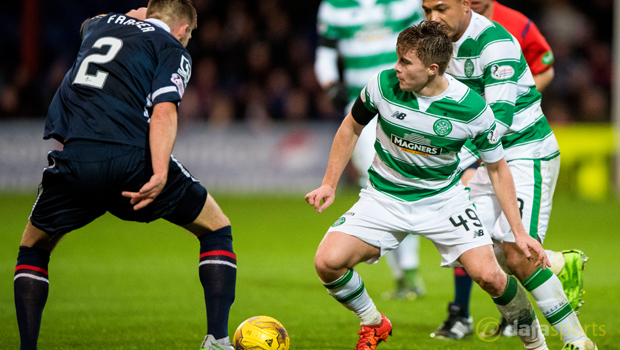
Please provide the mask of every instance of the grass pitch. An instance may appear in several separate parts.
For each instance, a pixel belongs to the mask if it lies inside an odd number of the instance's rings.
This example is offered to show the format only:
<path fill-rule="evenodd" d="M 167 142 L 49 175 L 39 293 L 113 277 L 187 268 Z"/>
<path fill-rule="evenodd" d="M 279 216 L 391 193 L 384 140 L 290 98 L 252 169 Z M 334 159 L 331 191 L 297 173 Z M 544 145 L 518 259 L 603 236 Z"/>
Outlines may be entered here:
<path fill-rule="evenodd" d="M 39 343 L 39 349 L 197 349 L 206 331 L 204 301 L 197 273 L 199 249 L 197 240 L 184 230 L 162 220 L 148 224 L 128 223 L 107 215 L 88 226 L 67 235 L 52 255 L 50 265 L 50 293 L 44 314 Z M 359 328 L 357 318 L 327 295 L 313 269 L 314 253 L 327 228 L 357 200 L 357 192 L 340 193 L 334 205 L 321 215 L 303 202 L 303 195 L 292 197 L 238 197 L 213 194 L 233 224 L 234 245 L 238 258 L 237 298 L 231 312 L 229 328 L 231 335 L 242 321 L 254 315 L 269 315 L 281 321 L 291 336 L 291 349 L 353 349 Z M 590 337 L 603 349 L 620 349 L 620 303 L 618 299 L 620 276 L 616 269 L 620 228 L 620 202 L 591 203 L 559 197 L 555 202 L 545 248 L 557 250 L 575 248 L 583 249 L 590 258 L 585 272 L 586 300 L 580 319 Z M 502 339 L 488 344 L 477 338 L 460 342 L 432 340 L 428 335 L 445 319 L 447 303 L 453 298 L 452 271 L 439 267 L 440 257 L 430 241 L 422 240 L 421 257 L 421 272 L 428 290 L 427 296 L 414 301 L 383 301 L 380 293 L 393 289 L 394 282 L 385 262 L 370 266 L 363 264 L 357 268 L 377 306 L 394 324 L 394 335 L 379 349 L 522 349 L 518 339 Z M 13 301 L 12 280 L 20 238 L 36 193 L 25 195 L 0 194 L 0 349 L 18 349 L 19 340 Z M 474 286 L 471 309 L 475 322 L 499 315 L 492 301 L 479 287 Z M 560 349 L 562 345 L 559 335 L 547 337 L 550 349 Z M 540 324 L 549 325 L 539 312 Z"/>

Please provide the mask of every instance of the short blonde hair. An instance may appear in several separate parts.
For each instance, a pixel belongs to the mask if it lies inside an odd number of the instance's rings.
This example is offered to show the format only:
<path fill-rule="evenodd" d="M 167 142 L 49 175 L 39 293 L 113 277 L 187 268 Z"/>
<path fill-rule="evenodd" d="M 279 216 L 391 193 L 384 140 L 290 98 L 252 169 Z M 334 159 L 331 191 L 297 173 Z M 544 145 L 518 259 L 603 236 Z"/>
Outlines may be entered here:
<path fill-rule="evenodd" d="M 187 20 L 188 25 L 188 30 L 194 30 L 197 26 L 197 13 L 191 1 L 192 0 L 150 0 L 147 6 L 147 12 L 146 14 L 147 18 L 156 18 L 168 24 L 172 24 L 180 22 L 183 20 Z"/>

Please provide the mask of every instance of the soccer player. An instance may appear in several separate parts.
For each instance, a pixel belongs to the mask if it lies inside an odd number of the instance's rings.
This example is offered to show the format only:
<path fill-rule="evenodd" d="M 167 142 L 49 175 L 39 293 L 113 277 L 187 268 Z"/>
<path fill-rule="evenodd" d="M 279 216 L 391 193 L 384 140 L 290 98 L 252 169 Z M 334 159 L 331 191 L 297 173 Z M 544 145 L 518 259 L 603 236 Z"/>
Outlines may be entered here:
<path fill-rule="evenodd" d="M 486 17 L 486 18 L 499 23 L 515 37 L 519 43 L 523 54 L 532 74 L 538 91 L 542 92 L 545 87 L 551 82 L 554 76 L 554 70 L 553 66 L 554 58 L 553 54 L 549 45 L 536 26 L 532 21 L 521 13 L 505 6 L 496 1 L 490 0 L 471 0 L 471 9 L 477 13 Z M 465 184 L 475 173 L 475 168 L 467 168 L 462 177 Z"/>
<path fill-rule="evenodd" d="M 472 0 L 471 7 L 475 12 L 500 24 L 518 40 L 523 54 L 532 74 L 537 90 L 541 92 L 550 83 L 554 76 L 553 61 L 553 54 L 547 42 L 533 22 L 521 13 L 492 0 Z M 587 259 L 581 250 L 566 250 L 562 252 L 547 250 L 547 254 L 552 264 L 551 269 L 559 278 L 564 288 L 565 292 L 575 312 L 580 306 L 580 301 L 583 290 L 582 267 Z M 455 288 L 455 298 L 453 304 L 449 305 L 450 313 L 448 323 L 457 328 L 461 327 L 458 323 L 467 324 L 469 319 L 469 304 L 472 285 L 472 280 L 462 268 L 455 268 L 454 272 Z M 511 326 L 503 318 L 501 324 L 492 332 L 500 332 L 505 336 L 512 336 L 516 335 Z M 441 336 L 458 339 L 462 336 L 459 331 L 452 332 L 447 329 L 440 331 Z M 475 169 L 467 168 L 464 173 L 461 180 L 466 184 L 475 173 Z"/>
<path fill-rule="evenodd" d="M 442 24 L 452 41 L 454 48 L 448 72 L 482 96 L 493 110 L 507 161 L 514 178 L 521 218 L 531 237 L 542 243 L 545 237 L 552 202 L 552 198 L 560 166 L 559 148 L 553 132 L 549 126 L 540 106 L 541 94 L 537 91 L 532 75 L 515 38 L 501 26 L 472 11 L 470 0 L 423 0 L 423 7 L 427 19 Z M 586 350 L 595 349 L 596 345 L 583 333 L 577 316 L 566 297 L 561 282 L 550 269 L 542 270 L 522 253 L 506 214 L 500 207 L 500 192 L 493 186 L 489 172 L 490 168 L 486 164 L 477 170 L 475 176 L 467 183 L 471 190 L 471 197 L 485 226 L 492 235 L 498 258 L 521 282 L 524 287 L 529 291 L 549 323 L 560 333 L 567 348 Z M 453 322 L 454 318 L 450 318 L 431 336 L 444 337 L 450 333 L 456 333 L 455 338 L 461 338 L 473 332 L 471 320 L 462 317 L 458 324 Z M 466 157 L 462 151 L 459 157 L 462 163 Z M 450 313 L 456 313 L 451 304 L 449 308 Z M 547 349 L 543 345 L 534 349 Z"/>
<path fill-rule="evenodd" d="M 334 139 L 326 173 L 321 186 L 305 196 L 306 201 L 320 213 L 333 203 L 338 181 L 352 153 L 362 129 L 378 114 L 376 154 L 370 169 L 370 186 L 361 190 L 359 201 L 333 224 L 320 244 L 315 257 L 315 268 L 328 293 L 359 317 L 362 325 L 356 350 L 374 350 L 380 341 L 386 341 L 392 330 L 391 322 L 378 311 L 366 291 L 361 278 L 353 268 L 361 262 L 372 263 L 397 246 L 409 234 L 423 235 L 434 243 L 442 256 L 442 267 L 463 266 L 477 283 L 491 295 L 501 313 L 509 320 L 518 324 L 525 330 L 521 337 L 526 347 L 544 346 L 545 341 L 534 312 L 525 292 L 514 277 L 505 274 L 495 258 L 490 237 L 460 180 L 458 153 L 466 140 L 471 139 L 480 151 L 507 219 L 514 231 L 519 251 L 537 266 L 547 267 L 549 263 L 540 243 L 527 234 L 520 220 L 512 176 L 504 158 L 499 132 L 491 109 L 479 95 L 462 83 L 444 73 L 452 56 L 452 43 L 440 24 L 425 21 L 420 24 L 406 29 L 398 35 L 397 46 L 398 61 L 393 69 L 383 71 L 371 78 L 340 127 Z"/>
<path fill-rule="evenodd" d="M 413 24 L 420 22 L 424 17 L 421 6 L 421 0 L 354 0 L 346 2 L 338 0 L 323 0 L 319 6 L 318 20 L 319 43 L 316 51 L 315 72 L 318 81 L 333 99 L 335 104 L 346 105 L 345 111 L 349 111 L 361 90 L 372 76 L 382 70 L 392 68 L 398 59 L 394 50 L 398 33 Z M 419 263 L 419 236 L 410 236 L 401 245 L 401 250 L 407 254 L 394 253 L 387 257 L 396 279 L 396 290 L 390 294 L 390 298 L 401 299 L 406 298 L 413 299 L 424 293 L 424 284 L 418 271 Z M 366 187 L 368 179 L 368 171 L 375 153 L 375 132 L 376 122 L 374 119 L 360 136 L 352 157 L 352 163 L 359 177 L 358 182 L 361 187 Z M 338 64 L 338 57 L 342 58 L 343 79 L 344 85 L 339 82 L 340 78 Z"/>
<path fill-rule="evenodd" d="M 191 74 L 191 59 L 185 48 L 197 23 L 196 11 L 189 0 L 150 0 L 147 8 L 125 14 L 110 13 L 86 20 L 81 28 L 82 42 L 76 61 L 65 77 L 50 106 L 46 120 L 44 139 L 54 138 L 64 145 L 63 150 L 48 153 L 49 166 L 44 169 L 38 195 L 21 240 L 14 280 L 15 303 L 22 350 L 36 349 L 42 314 L 49 291 L 48 266 L 51 252 L 65 234 L 86 225 L 108 211 L 122 220 L 148 222 L 162 218 L 185 228 L 197 236 L 200 244 L 199 276 L 204 289 L 207 312 L 208 333 L 200 348 L 212 350 L 233 350 L 227 331 L 229 311 L 234 299 L 236 276 L 236 257 L 233 251 L 230 222 L 207 191 L 171 154 L 175 142 L 177 126 L 177 109 Z"/>
<path fill-rule="evenodd" d="M 554 76 L 554 70 L 553 66 L 554 58 L 553 54 L 549 45 L 536 26 L 532 21 L 521 13 L 505 6 L 496 1 L 490 0 L 471 0 L 471 6 L 472 10 L 485 17 L 500 24 L 517 39 L 521 47 L 522 52 L 532 74 L 538 91 L 542 92 L 545 87 L 551 82 Z M 475 169 L 470 168 L 465 171 L 462 178 L 465 183 L 475 174 Z"/>

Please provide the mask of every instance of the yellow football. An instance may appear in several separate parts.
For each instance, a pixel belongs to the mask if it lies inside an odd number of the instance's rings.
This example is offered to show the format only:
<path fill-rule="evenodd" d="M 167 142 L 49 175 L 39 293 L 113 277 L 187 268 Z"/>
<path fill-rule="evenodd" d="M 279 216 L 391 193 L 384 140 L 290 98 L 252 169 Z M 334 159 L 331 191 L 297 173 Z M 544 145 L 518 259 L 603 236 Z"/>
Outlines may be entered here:
<path fill-rule="evenodd" d="M 289 350 L 290 340 L 287 331 L 281 323 L 272 317 L 266 316 L 256 316 L 248 319 L 241 324 L 235 332 L 233 341 L 235 350 Z"/>

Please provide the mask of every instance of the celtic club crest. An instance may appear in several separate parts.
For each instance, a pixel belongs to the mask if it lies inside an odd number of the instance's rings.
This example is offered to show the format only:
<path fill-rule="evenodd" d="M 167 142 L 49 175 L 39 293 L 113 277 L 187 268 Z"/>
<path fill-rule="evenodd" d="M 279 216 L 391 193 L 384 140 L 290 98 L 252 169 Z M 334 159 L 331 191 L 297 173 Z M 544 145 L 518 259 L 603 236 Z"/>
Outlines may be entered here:
<path fill-rule="evenodd" d="M 474 72 L 474 65 L 470 58 L 465 61 L 465 63 L 464 68 L 466 77 L 472 77 L 472 76 Z"/>
<path fill-rule="evenodd" d="M 436 134 L 440 136 L 445 136 L 449 134 L 452 130 L 452 125 L 450 121 L 446 119 L 439 119 L 434 123 L 433 128 Z"/>
<path fill-rule="evenodd" d="M 346 220 L 346 218 L 342 217 L 340 217 L 332 226 L 332 227 L 336 227 L 342 225 Z"/>

